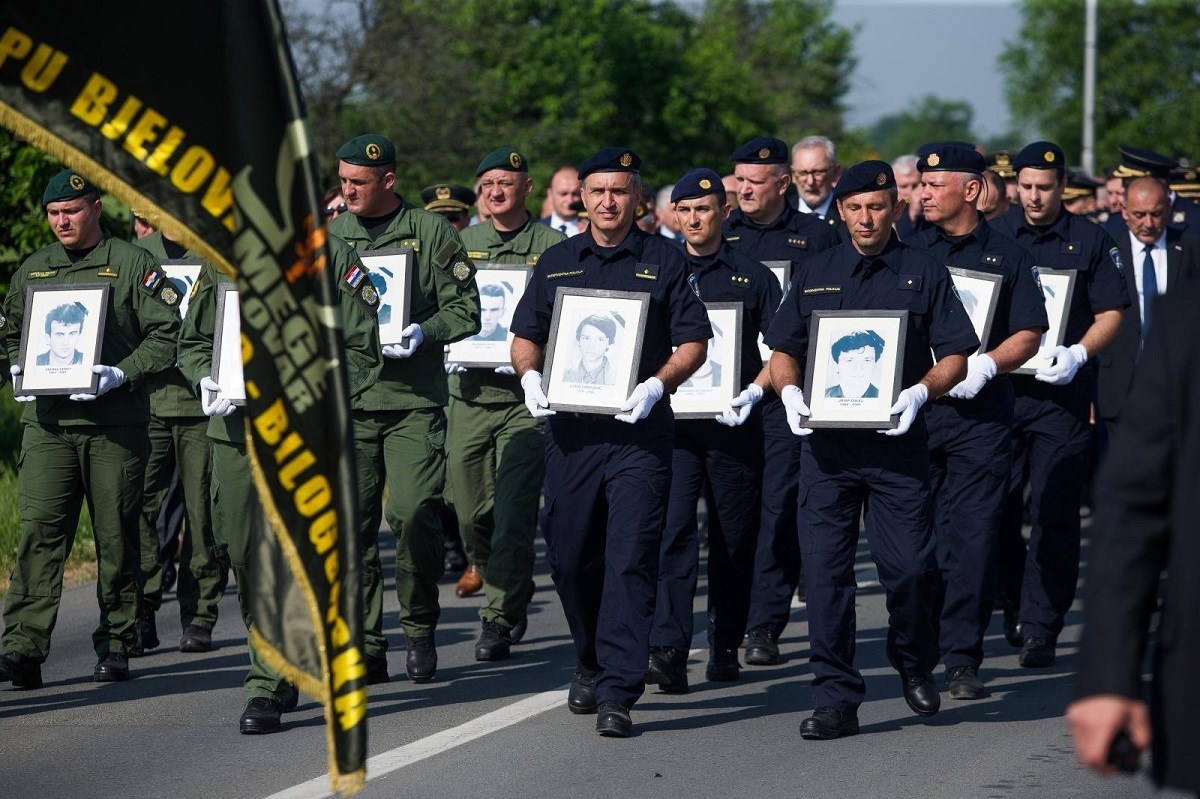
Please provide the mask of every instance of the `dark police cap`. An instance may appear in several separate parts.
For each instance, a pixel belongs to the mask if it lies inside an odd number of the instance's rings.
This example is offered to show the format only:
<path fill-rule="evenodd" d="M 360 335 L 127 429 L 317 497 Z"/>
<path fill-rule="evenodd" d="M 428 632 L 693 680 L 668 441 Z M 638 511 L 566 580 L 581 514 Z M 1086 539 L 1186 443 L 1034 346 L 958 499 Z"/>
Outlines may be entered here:
<path fill-rule="evenodd" d="M 919 159 L 924 156 L 939 149 L 943 149 L 949 147 L 954 147 L 968 149 L 974 149 L 974 144 L 965 141 L 947 140 L 927 142 L 917 149 L 916 154 Z"/>
<path fill-rule="evenodd" d="M 964 172 L 981 175 L 986 168 L 986 163 L 983 156 L 970 146 L 965 147 L 955 143 L 951 143 L 944 146 L 934 146 L 918 156 L 917 169 L 921 173 L 937 171 Z"/>
<path fill-rule="evenodd" d="M 1013 159 L 1011 153 L 1006 150 L 999 150 L 986 155 L 986 159 L 987 168 L 1003 179 L 1011 179 L 1016 177 L 1016 172 L 1013 166 Z"/>
<path fill-rule="evenodd" d="M 1018 172 L 1025 168 L 1065 170 L 1065 159 L 1062 149 L 1056 144 L 1046 141 L 1037 141 L 1026 146 L 1019 152 L 1013 162 L 1013 169 Z"/>
<path fill-rule="evenodd" d="M 719 194 L 724 202 L 725 189 L 720 176 L 713 170 L 706 168 L 697 168 L 686 173 L 674 186 L 670 199 L 672 203 L 714 194 Z"/>
<path fill-rule="evenodd" d="M 789 151 L 787 146 L 781 139 L 765 136 L 761 136 L 750 139 L 730 155 L 730 161 L 737 163 L 766 164 L 784 164 L 789 163 Z"/>
<path fill-rule="evenodd" d="M 435 212 L 465 212 L 476 202 L 476 196 L 472 190 L 457 184 L 436 184 L 422 189 L 421 195 L 425 210 Z"/>
<path fill-rule="evenodd" d="M 1177 167 L 1170 172 L 1169 184 L 1171 189 L 1186 196 L 1195 196 L 1196 192 L 1200 192 L 1200 171 L 1193 167 Z"/>
<path fill-rule="evenodd" d="M 580 166 L 578 172 L 578 177 L 581 182 L 590 174 L 601 172 L 621 172 L 638 173 L 640 169 L 641 159 L 635 152 L 628 148 L 610 147 L 601 150 L 584 161 Z"/>
<path fill-rule="evenodd" d="M 43 207 L 52 202 L 72 200 L 91 194 L 98 194 L 100 190 L 75 171 L 67 169 L 60 172 L 51 178 L 47 185 L 43 195 L 42 202 Z"/>
<path fill-rule="evenodd" d="M 854 165 L 844 171 L 833 190 L 834 199 L 841 199 L 851 194 L 882 190 L 897 187 L 893 171 L 890 165 L 886 162 L 878 160 L 867 160 Z"/>
<path fill-rule="evenodd" d="M 340 160 L 352 165 L 365 166 L 378 166 L 394 164 L 396 158 L 396 150 L 394 144 L 386 138 L 377 134 L 363 134 L 352 139 L 337 150 L 336 157 Z"/>
<path fill-rule="evenodd" d="M 1117 148 L 1121 156 L 1121 163 L 1114 171 L 1114 176 L 1124 178 L 1132 178 L 1148 176 L 1163 179 L 1168 179 L 1172 170 L 1178 167 L 1178 163 L 1170 157 L 1146 149 L 1122 145 Z"/>
<path fill-rule="evenodd" d="M 1084 173 L 1068 169 L 1066 183 L 1062 196 L 1062 200 L 1074 200 L 1096 195 L 1098 189 L 1102 184 Z"/>
<path fill-rule="evenodd" d="M 528 172 L 528 163 L 525 157 L 514 148 L 504 147 L 493 151 L 484 157 L 478 166 L 475 175 L 477 177 L 489 171 L 497 169 L 514 172 Z"/>

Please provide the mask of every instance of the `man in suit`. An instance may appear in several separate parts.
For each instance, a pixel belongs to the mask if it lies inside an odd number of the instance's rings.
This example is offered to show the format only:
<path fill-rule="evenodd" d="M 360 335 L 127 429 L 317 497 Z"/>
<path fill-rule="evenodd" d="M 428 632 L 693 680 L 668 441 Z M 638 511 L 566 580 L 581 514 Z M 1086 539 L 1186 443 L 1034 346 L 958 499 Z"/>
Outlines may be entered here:
<path fill-rule="evenodd" d="M 1097 410 L 1110 435 L 1118 421 L 1146 335 L 1150 320 L 1147 310 L 1153 297 L 1166 293 L 1196 273 L 1198 253 L 1193 240 L 1185 239 L 1182 230 L 1167 225 L 1170 213 L 1170 198 L 1160 181 L 1150 176 L 1132 179 L 1126 187 L 1123 214 L 1128 231 L 1114 236 L 1120 258 L 1122 276 L 1132 303 L 1124 310 L 1121 328 L 1112 345 L 1098 355 Z"/>
<path fill-rule="evenodd" d="M 1200 537 L 1195 535 L 1200 515 L 1192 499 L 1200 470 L 1200 426 L 1193 408 L 1200 393 L 1200 318 L 1193 312 L 1200 300 L 1200 289 L 1193 282 L 1154 303 L 1154 320 L 1118 432 L 1099 481 L 1093 557 L 1085 588 L 1085 614 L 1076 697 L 1066 712 L 1080 761 L 1104 774 L 1116 772 L 1106 759 L 1115 736 L 1124 730 L 1137 749 L 1152 748 L 1152 777 L 1161 785 L 1200 793 L 1200 761 L 1194 756 L 1196 740 L 1200 740 L 1200 681 L 1195 680 L 1195 664 L 1200 657 Z M 1143 699 L 1141 672 L 1150 621 L 1156 608 L 1162 571 L 1169 572 L 1162 609 L 1149 711 Z"/>

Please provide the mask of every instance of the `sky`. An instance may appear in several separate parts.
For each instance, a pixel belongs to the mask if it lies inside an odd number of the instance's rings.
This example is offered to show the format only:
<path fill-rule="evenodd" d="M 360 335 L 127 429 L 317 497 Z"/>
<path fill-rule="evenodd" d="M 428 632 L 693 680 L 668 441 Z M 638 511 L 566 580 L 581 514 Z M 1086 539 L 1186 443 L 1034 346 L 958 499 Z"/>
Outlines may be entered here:
<path fill-rule="evenodd" d="M 842 25 L 862 24 L 854 45 L 859 64 L 851 79 L 851 88 L 847 99 L 847 127 L 868 126 L 884 115 L 901 111 L 928 93 L 946 100 L 965 100 L 973 106 L 976 133 L 981 136 L 1000 135 L 1008 130 L 1010 120 L 1003 94 L 1003 78 L 996 61 L 1006 41 L 1014 37 L 1020 22 L 1017 0 L 836 0 L 832 19 Z"/>

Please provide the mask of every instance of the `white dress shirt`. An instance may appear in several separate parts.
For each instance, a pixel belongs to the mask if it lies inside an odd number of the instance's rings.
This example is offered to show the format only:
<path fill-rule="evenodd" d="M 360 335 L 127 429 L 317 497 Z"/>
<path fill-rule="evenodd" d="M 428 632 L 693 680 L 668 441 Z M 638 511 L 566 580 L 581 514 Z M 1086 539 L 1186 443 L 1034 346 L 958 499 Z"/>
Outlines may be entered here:
<path fill-rule="evenodd" d="M 578 219 L 574 220 L 565 220 L 557 215 L 557 213 L 552 212 L 548 223 L 550 227 L 565 234 L 569 237 L 576 235 L 582 232 L 583 228 Z"/>
<path fill-rule="evenodd" d="M 798 210 L 808 213 L 814 213 L 823 219 L 827 218 L 833 199 L 831 191 L 823 202 L 815 209 L 810 207 L 805 201 L 803 197 L 798 195 Z"/>
<path fill-rule="evenodd" d="M 1132 232 L 1129 232 L 1131 248 L 1134 262 L 1133 267 L 1141 317 L 1145 320 L 1146 300 L 1144 295 L 1142 267 L 1144 260 L 1146 245 L 1137 239 Z M 1151 255 L 1153 261 L 1158 295 L 1164 294 L 1167 287 L 1167 263 L 1166 234 L 1165 229 L 1163 233 L 1155 243 Z"/>

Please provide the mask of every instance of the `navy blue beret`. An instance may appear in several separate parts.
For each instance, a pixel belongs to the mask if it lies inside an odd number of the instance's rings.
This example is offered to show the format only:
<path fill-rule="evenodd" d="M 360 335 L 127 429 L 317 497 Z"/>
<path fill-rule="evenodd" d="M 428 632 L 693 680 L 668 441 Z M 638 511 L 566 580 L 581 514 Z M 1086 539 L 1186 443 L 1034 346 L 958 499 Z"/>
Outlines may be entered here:
<path fill-rule="evenodd" d="M 580 166 L 578 172 L 578 177 L 581 182 L 590 174 L 598 172 L 623 172 L 638 173 L 640 169 L 641 159 L 635 152 L 628 148 L 609 147 L 601 150 L 584 161 Z"/>
<path fill-rule="evenodd" d="M 719 194 L 724 201 L 725 189 L 720 176 L 713 170 L 706 168 L 697 168 L 688 172 L 675 184 L 671 194 L 671 202 L 675 203 L 681 200 L 692 199 L 713 194 Z"/>
<path fill-rule="evenodd" d="M 922 173 L 934 171 L 967 172 L 981 175 L 986 168 L 986 160 L 973 147 L 969 148 L 955 145 L 934 146 L 918 157 L 917 170 Z"/>
<path fill-rule="evenodd" d="M 759 136 L 748 141 L 732 153 L 730 160 L 736 163 L 769 164 L 785 164 L 789 162 L 789 151 L 787 146 L 781 139 L 765 136 Z"/>
<path fill-rule="evenodd" d="M 917 149 L 916 154 L 918 158 L 926 155 L 929 153 L 941 148 L 953 147 L 969 149 L 974 149 L 974 144 L 965 141 L 947 140 L 937 140 L 923 144 Z"/>
<path fill-rule="evenodd" d="M 851 166 L 844 171 L 833 190 L 834 199 L 840 199 L 851 194 L 865 192 L 882 190 L 897 187 L 892 167 L 886 162 L 878 160 L 867 160 Z"/>
<path fill-rule="evenodd" d="M 1056 144 L 1046 141 L 1038 141 L 1028 145 L 1021 150 L 1013 161 L 1013 169 L 1018 172 L 1025 168 L 1066 170 L 1065 157 L 1061 148 Z"/>

